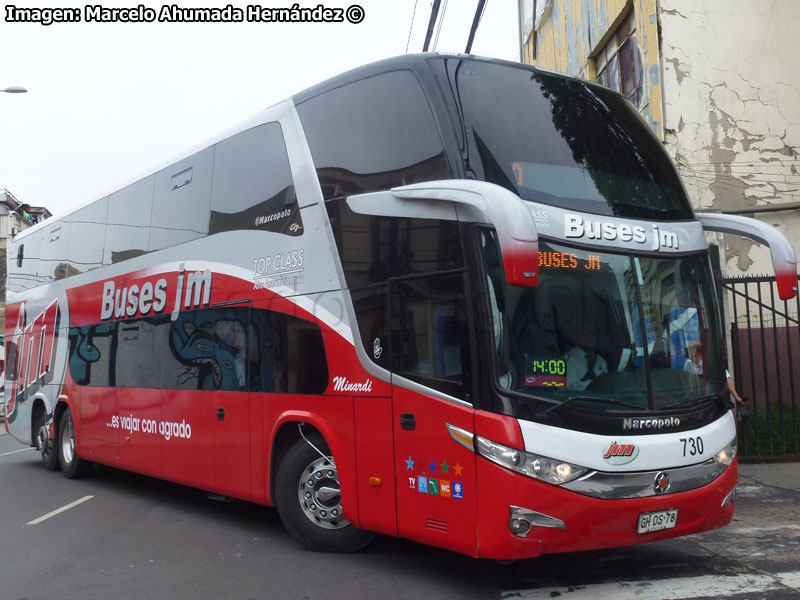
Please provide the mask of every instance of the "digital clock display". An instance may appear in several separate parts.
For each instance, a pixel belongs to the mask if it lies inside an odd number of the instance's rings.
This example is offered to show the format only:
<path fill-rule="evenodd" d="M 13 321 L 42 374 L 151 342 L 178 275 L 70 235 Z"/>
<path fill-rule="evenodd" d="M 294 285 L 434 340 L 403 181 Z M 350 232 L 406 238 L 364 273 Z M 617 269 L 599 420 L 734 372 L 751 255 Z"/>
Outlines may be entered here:
<path fill-rule="evenodd" d="M 563 359 L 534 359 L 526 358 L 525 363 L 525 386 L 530 387 L 565 387 L 567 382 L 567 362 Z"/>

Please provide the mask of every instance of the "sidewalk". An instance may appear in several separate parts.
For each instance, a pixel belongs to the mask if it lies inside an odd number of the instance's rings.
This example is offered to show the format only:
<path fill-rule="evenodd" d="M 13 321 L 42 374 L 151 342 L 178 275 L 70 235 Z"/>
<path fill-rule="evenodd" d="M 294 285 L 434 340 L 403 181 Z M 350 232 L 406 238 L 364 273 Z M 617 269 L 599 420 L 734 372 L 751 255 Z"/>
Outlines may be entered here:
<path fill-rule="evenodd" d="M 739 480 L 740 484 L 758 484 L 766 486 L 775 487 L 791 490 L 800 491 L 800 462 L 781 462 L 779 463 L 751 463 L 739 465 Z"/>

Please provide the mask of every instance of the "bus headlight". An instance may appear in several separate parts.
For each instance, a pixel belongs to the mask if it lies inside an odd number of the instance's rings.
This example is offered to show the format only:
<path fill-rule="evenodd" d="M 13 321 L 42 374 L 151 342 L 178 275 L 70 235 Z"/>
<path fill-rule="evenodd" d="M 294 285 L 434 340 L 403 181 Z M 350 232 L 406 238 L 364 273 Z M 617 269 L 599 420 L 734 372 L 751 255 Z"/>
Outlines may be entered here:
<path fill-rule="evenodd" d="M 731 464 L 735 458 L 737 454 L 737 440 L 736 438 L 728 445 L 717 453 L 714 458 L 717 462 L 727 466 Z"/>
<path fill-rule="evenodd" d="M 511 448 L 476 435 L 475 439 L 478 454 L 499 465 L 511 470 L 551 484 L 560 485 L 578 478 L 586 473 L 588 469 L 577 465 Z"/>

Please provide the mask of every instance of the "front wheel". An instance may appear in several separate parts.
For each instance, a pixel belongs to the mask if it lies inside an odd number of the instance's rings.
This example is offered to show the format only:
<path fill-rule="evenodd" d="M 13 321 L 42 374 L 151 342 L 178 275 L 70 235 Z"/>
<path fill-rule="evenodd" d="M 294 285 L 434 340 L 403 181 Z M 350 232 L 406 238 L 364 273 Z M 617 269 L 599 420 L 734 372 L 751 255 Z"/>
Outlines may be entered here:
<path fill-rule="evenodd" d="M 337 469 L 327 445 L 321 435 L 313 434 L 304 439 L 298 440 L 285 455 L 278 469 L 276 480 L 276 504 L 281 519 L 289 533 L 306 548 L 313 551 L 354 552 L 363 548 L 373 539 L 374 534 L 358 529 L 345 518 L 342 511 L 340 488 Z"/>
<path fill-rule="evenodd" d="M 59 423 L 58 448 L 58 458 L 62 473 L 69 479 L 83 478 L 90 473 L 92 465 L 87 461 L 79 458 L 75 451 L 76 447 L 75 430 L 73 421 L 70 410 L 66 408 L 61 417 Z"/>

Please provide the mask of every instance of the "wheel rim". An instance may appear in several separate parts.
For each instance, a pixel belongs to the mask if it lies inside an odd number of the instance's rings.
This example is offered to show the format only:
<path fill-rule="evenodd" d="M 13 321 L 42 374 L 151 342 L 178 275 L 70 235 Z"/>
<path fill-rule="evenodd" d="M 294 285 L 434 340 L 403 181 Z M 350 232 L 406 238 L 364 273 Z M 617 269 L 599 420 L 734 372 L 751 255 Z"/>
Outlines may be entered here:
<path fill-rule="evenodd" d="M 304 471 L 299 483 L 298 494 L 300 505 L 307 518 L 319 526 L 328 529 L 338 529 L 348 526 L 349 522 L 342 514 L 340 485 L 335 464 L 328 458 L 318 457 Z"/>
<path fill-rule="evenodd" d="M 38 430 L 36 444 L 37 442 L 37 448 L 44 459 L 49 453 L 50 446 L 49 443 L 49 430 L 47 426 L 43 423 Z"/>
<path fill-rule="evenodd" d="M 61 446 L 62 456 L 66 464 L 70 464 L 74 457 L 75 442 L 73 425 L 71 416 L 68 416 L 61 438 Z"/>

